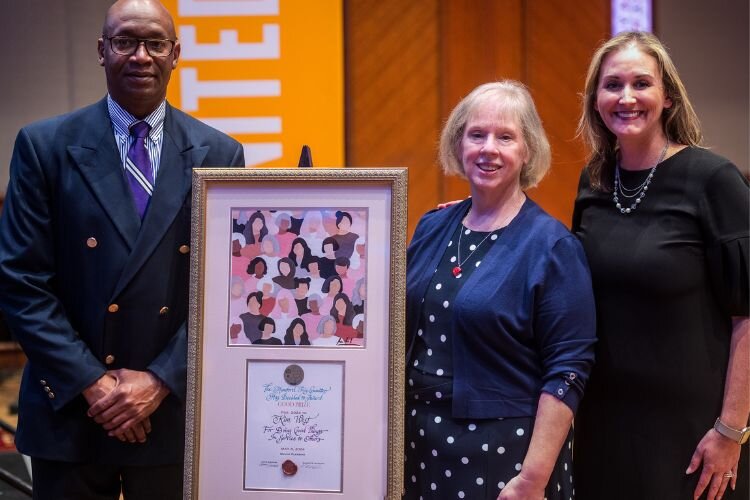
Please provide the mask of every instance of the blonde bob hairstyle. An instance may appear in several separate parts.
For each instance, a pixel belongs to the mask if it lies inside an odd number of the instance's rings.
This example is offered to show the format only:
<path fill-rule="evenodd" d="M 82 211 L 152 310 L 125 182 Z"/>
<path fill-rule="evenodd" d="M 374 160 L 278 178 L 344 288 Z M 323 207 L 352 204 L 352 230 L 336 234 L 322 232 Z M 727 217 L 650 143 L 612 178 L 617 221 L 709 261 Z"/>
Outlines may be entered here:
<path fill-rule="evenodd" d="M 529 160 L 523 166 L 520 173 L 520 185 L 523 190 L 536 186 L 549 170 L 551 161 L 551 152 L 549 143 L 532 98 L 527 88 L 521 83 L 512 79 L 482 84 L 461 100 L 451 113 L 445 124 L 441 133 L 439 148 L 439 160 L 445 174 L 466 177 L 462 163 L 461 144 L 467 122 L 471 116 L 477 109 L 487 105 L 499 107 L 499 114 L 505 117 L 509 115 L 515 118 L 522 132 L 522 138 L 528 153 Z"/>
<path fill-rule="evenodd" d="M 578 126 L 578 135 L 582 138 L 589 150 L 587 167 L 592 187 L 601 190 L 609 190 L 613 180 L 612 172 L 618 149 L 616 137 L 606 126 L 595 107 L 599 85 L 601 67 L 604 60 L 609 54 L 635 46 L 643 53 L 654 58 L 659 69 L 664 87 L 665 96 L 672 100 L 672 106 L 662 111 L 662 124 L 666 136 L 670 141 L 691 146 L 698 146 L 703 141 L 699 120 L 688 98 L 687 92 L 672 60 L 666 49 L 656 36 L 646 32 L 632 31 L 622 33 L 603 43 L 593 55 L 586 78 L 583 97 L 583 110 Z"/>

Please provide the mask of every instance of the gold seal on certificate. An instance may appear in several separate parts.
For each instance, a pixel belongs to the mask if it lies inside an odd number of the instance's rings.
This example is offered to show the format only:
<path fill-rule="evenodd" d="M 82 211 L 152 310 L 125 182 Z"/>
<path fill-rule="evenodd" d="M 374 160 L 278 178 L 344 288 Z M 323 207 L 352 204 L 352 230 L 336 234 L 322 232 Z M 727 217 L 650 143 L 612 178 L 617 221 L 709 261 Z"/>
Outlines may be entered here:
<path fill-rule="evenodd" d="M 291 460 L 285 460 L 282 464 L 281 466 L 283 474 L 287 476 L 292 476 L 296 474 L 298 469 L 297 465 Z"/>
<path fill-rule="evenodd" d="M 288 365 L 284 371 L 284 379 L 287 384 L 295 386 L 300 384 L 304 379 L 304 371 L 298 364 L 292 364 Z"/>

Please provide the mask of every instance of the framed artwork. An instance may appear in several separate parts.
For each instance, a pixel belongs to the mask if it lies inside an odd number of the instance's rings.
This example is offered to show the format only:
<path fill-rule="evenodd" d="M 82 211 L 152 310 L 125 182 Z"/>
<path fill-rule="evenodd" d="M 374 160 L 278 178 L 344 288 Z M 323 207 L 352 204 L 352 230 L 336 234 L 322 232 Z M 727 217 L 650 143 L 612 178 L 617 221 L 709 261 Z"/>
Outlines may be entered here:
<path fill-rule="evenodd" d="M 193 170 L 193 227 L 190 312 L 188 331 L 188 378 L 184 496 L 188 499 L 217 499 L 306 498 L 399 499 L 402 491 L 403 437 L 405 248 L 406 230 L 406 169 L 315 168 L 305 169 L 246 169 L 216 168 Z"/>

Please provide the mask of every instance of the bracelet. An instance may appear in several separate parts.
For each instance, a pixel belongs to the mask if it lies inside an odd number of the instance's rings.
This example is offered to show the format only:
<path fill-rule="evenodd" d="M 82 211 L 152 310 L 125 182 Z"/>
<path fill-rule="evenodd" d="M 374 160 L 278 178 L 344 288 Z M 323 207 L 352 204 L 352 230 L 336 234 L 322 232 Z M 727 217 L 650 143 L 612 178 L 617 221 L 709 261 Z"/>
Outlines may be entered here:
<path fill-rule="evenodd" d="M 720 434 L 741 445 L 747 442 L 750 437 L 750 427 L 746 427 L 742 429 L 735 429 L 725 424 L 718 418 L 717 418 L 714 425 L 714 429 Z"/>

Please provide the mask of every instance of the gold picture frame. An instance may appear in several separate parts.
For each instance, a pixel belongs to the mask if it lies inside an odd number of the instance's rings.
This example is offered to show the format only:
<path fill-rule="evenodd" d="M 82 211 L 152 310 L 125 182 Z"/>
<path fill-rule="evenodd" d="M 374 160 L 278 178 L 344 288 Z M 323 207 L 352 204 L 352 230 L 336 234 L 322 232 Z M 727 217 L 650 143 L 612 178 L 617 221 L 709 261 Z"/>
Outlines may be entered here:
<path fill-rule="evenodd" d="M 184 499 L 298 498 L 302 490 L 305 498 L 400 499 L 403 482 L 404 351 L 407 200 L 407 170 L 402 168 L 330 168 L 262 169 L 207 168 L 193 170 L 192 234 L 184 483 Z M 342 406 L 341 415 L 331 418 L 330 404 Z M 328 403 L 322 394 L 337 394 Z M 278 393 L 289 400 L 279 403 Z"/>

